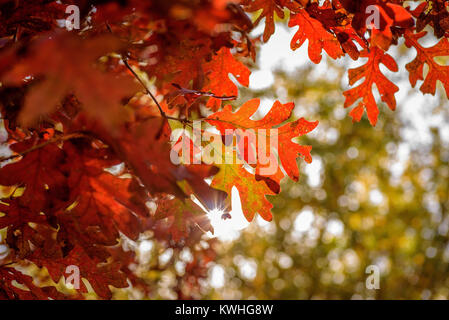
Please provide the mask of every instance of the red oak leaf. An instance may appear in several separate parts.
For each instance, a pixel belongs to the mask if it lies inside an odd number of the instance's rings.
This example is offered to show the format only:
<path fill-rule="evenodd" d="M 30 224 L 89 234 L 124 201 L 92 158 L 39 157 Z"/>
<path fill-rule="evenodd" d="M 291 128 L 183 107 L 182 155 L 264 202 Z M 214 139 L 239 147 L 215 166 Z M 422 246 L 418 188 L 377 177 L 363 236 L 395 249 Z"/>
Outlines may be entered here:
<path fill-rule="evenodd" d="M 338 13 L 338 11 L 335 11 L 330 1 L 326 1 L 321 7 L 318 3 L 311 3 L 305 8 L 312 18 L 319 20 L 325 29 L 336 35 L 337 39 L 340 43 L 343 52 L 348 54 L 353 60 L 358 60 L 360 53 L 357 44 L 366 49 L 367 45 L 366 41 L 358 35 L 356 31 L 350 23 L 351 20 L 346 16 Z"/>
<path fill-rule="evenodd" d="M 302 156 L 307 162 L 311 162 L 311 146 L 302 146 L 292 141 L 291 139 L 307 134 L 317 126 L 318 122 L 309 122 L 302 118 L 282 125 L 282 123 L 290 118 L 294 107 L 294 103 L 282 104 L 276 101 L 266 116 L 259 120 L 249 119 L 258 109 L 260 103 L 259 99 L 253 99 L 241 106 L 236 112 L 232 112 L 232 107 L 228 105 L 222 110 L 208 117 L 207 121 L 216 127 L 226 139 L 227 130 L 236 130 L 238 149 L 242 159 L 251 164 L 255 164 L 255 175 L 251 174 L 240 163 L 219 165 L 220 171 L 213 179 L 212 186 L 230 194 L 232 187 L 236 186 L 239 191 L 242 202 L 242 209 L 247 219 L 251 221 L 257 211 L 265 220 L 271 220 L 270 205 L 264 195 L 274 195 L 280 191 L 280 181 L 284 176 L 281 166 L 290 178 L 297 181 L 299 177 L 299 169 L 296 161 L 298 156 Z M 244 135 L 255 133 L 255 139 L 246 139 Z M 262 144 L 261 139 L 269 139 Z M 278 145 L 272 145 L 276 139 Z M 225 159 L 230 157 L 226 153 Z M 278 155 L 278 160 L 274 154 Z"/>
<path fill-rule="evenodd" d="M 385 77 L 380 70 L 380 63 L 384 64 L 388 69 L 394 72 L 398 72 L 398 67 L 394 59 L 377 47 L 373 47 L 370 52 L 364 51 L 361 53 L 361 57 L 369 58 L 366 64 L 354 69 L 350 69 L 348 73 L 349 77 L 349 83 L 351 86 L 360 80 L 365 79 L 362 83 L 356 87 L 343 92 L 346 98 L 344 106 L 347 108 L 351 106 L 360 98 L 363 100 L 349 113 L 352 118 L 354 122 L 360 121 L 365 109 L 371 125 L 375 126 L 377 122 L 379 111 L 372 91 L 374 83 L 380 94 L 381 98 L 388 106 L 391 110 L 395 110 L 396 106 L 395 94 L 399 89 L 396 85 Z"/>
<path fill-rule="evenodd" d="M 281 104 L 279 101 L 276 101 L 266 116 L 260 120 L 253 120 L 249 118 L 254 115 L 259 107 L 260 103 L 260 99 L 252 99 L 241 106 L 236 112 L 232 112 L 232 107 L 229 105 L 225 106 L 222 111 L 213 114 L 208 117 L 207 121 L 218 129 L 224 136 L 227 129 L 235 130 L 240 129 L 244 132 L 249 129 L 256 130 L 263 129 L 262 134 L 272 139 L 278 140 L 278 147 L 275 151 L 279 156 L 280 162 L 289 177 L 297 182 L 299 175 L 299 170 L 296 162 L 297 156 L 302 156 L 307 162 L 311 163 L 310 146 L 302 146 L 292 141 L 293 138 L 302 136 L 312 131 L 318 124 L 318 122 L 308 122 L 303 118 L 283 125 L 279 127 L 283 122 L 289 119 L 295 106 L 294 103 Z M 246 142 L 241 138 L 239 145 L 241 155 L 248 154 L 245 160 L 249 157 L 255 158 L 257 156 L 244 149 L 254 149 L 244 144 Z M 272 175 L 276 175 L 278 170 L 275 170 Z M 278 130 L 269 130 L 274 128 Z"/>
<path fill-rule="evenodd" d="M 66 178 L 58 169 L 61 165 L 64 158 L 62 150 L 53 144 L 49 144 L 44 147 L 37 149 L 24 155 L 22 159 L 16 162 L 6 165 L 0 169 L 0 185 L 9 186 L 17 185 L 26 188 L 23 194 L 18 200 L 21 205 L 30 209 L 33 213 L 38 213 L 48 207 L 49 201 L 58 198 L 64 197 L 64 186 Z M 18 153 L 26 151 L 35 146 L 47 141 L 33 138 L 12 145 L 11 149 Z"/>
<path fill-rule="evenodd" d="M 128 123 L 120 127 L 119 134 L 120 139 L 117 139 L 101 126 L 96 123 L 87 120 L 81 115 L 78 119 L 79 123 L 74 127 L 74 130 L 79 127 L 87 127 L 99 136 L 114 150 L 117 155 L 129 168 L 132 173 L 139 178 L 141 182 L 149 192 L 156 196 L 159 193 L 166 193 L 180 197 L 185 197 L 184 193 L 178 185 L 177 182 L 184 179 L 183 172 L 180 171 L 180 167 L 172 163 L 170 157 L 171 146 L 170 141 L 171 130 L 167 120 L 148 114 L 146 118 Z"/>
<path fill-rule="evenodd" d="M 136 202 L 132 178 L 119 177 L 109 173 L 105 169 L 119 163 L 111 155 L 110 150 L 91 147 L 82 140 L 77 143 L 68 141 L 64 145 L 64 149 L 71 161 L 66 167 L 68 175 L 68 185 L 70 189 L 70 198 L 76 203 L 68 209 L 70 216 L 75 217 L 82 228 L 96 241 L 106 245 L 116 245 L 120 232 L 132 239 L 136 239 L 141 230 L 139 218 L 147 216 L 148 212 L 143 202 Z"/>
<path fill-rule="evenodd" d="M 419 33 L 428 25 L 432 26 L 434 30 L 434 35 L 439 38 L 443 37 L 449 30 L 449 3 L 444 0 L 432 0 L 421 3 L 414 11 L 413 9 L 412 13 L 417 19 L 416 28 Z"/>
<path fill-rule="evenodd" d="M 267 199 L 265 195 L 275 195 L 276 193 L 272 191 L 264 181 L 257 181 L 254 175 L 245 170 L 242 165 L 232 164 L 225 164 L 223 165 L 218 165 L 220 169 L 219 173 L 214 177 L 211 186 L 225 192 L 230 196 L 232 193 L 232 188 L 236 187 L 239 192 L 242 208 L 244 215 L 248 221 L 252 221 L 257 212 L 261 217 L 267 221 L 272 221 L 272 215 L 270 211 L 273 206 Z"/>
<path fill-rule="evenodd" d="M 198 33 L 191 29 L 184 22 L 176 21 L 170 21 L 168 27 L 173 32 L 165 33 L 155 33 L 150 40 L 154 44 L 148 48 L 157 48 L 156 52 L 151 56 L 158 63 L 152 64 L 147 68 L 143 68 L 150 74 L 155 75 L 164 90 L 169 92 L 173 89 L 170 83 L 175 83 L 186 88 L 190 88 L 189 83 L 194 82 L 191 85 L 194 90 L 201 89 L 204 82 L 204 75 L 202 69 L 203 64 L 207 56 L 210 56 L 210 48 L 211 44 L 209 40 L 199 37 Z"/>
<path fill-rule="evenodd" d="M 208 231 L 213 233 L 213 229 L 208 218 L 205 214 L 204 210 L 202 209 L 191 200 L 187 199 L 183 201 L 178 199 L 164 199 L 157 202 L 158 206 L 154 218 L 159 220 L 156 225 L 157 228 L 167 228 L 169 233 L 170 233 L 173 241 L 178 242 L 181 240 L 191 237 L 199 230 L 198 236 L 199 239 L 202 234 Z"/>
<path fill-rule="evenodd" d="M 253 24 L 256 25 L 265 17 L 265 27 L 263 37 L 263 41 L 267 42 L 275 30 L 275 25 L 274 21 L 275 17 L 275 14 L 282 19 L 284 18 L 283 4 L 283 0 L 243 0 L 242 4 L 247 12 L 255 12 L 261 10 L 262 11 Z"/>
<path fill-rule="evenodd" d="M 22 36 L 30 36 L 40 32 L 47 31 L 57 26 L 57 22 L 56 19 L 64 19 L 66 5 L 53 1 L 39 0 L 35 0 L 31 2 L 21 3 L 18 1 L 10 1 L 9 5 L 6 5 L 2 2 L 9 2 L 7 1 L 1 1 L 2 6 L 2 13 L 0 16 L 0 38 L 8 36 L 15 35 L 16 38 Z"/>
<path fill-rule="evenodd" d="M 229 48 L 222 48 L 212 58 L 212 60 L 204 65 L 204 69 L 208 79 L 208 83 L 204 86 L 203 91 L 209 91 L 217 96 L 231 96 L 236 97 L 238 93 L 238 89 L 235 83 L 229 78 L 229 74 L 232 74 L 240 84 L 247 87 L 249 83 L 250 70 L 233 56 Z M 217 110 L 221 105 L 222 98 L 211 97 L 206 105 L 213 110 Z"/>
<path fill-rule="evenodd" d="M 20 198 L 12 200 L 4 201 L 0 204 L 0 210 L 4 215 L 0 217 L 0 230 L 6 227 L 10 227 L 14 229 L 17 229 L 28 224 L 29 222 L 38 223 L 42 223 L 46 221 L 46 217 L 38 212 L 32 212 L 26 207 L 21 206 L 19 203 Z"/>
<path fill-rule="evenodd" d="M 26 56 L 19 62 L 15 64 L 11 70 L 2 77 L 2 81 L 6 84 L 20 85 L 28 77 L 40 78 L 38 82 L 32 86 L 27 94 L 24 107 L 19 116 L 19 120 L 26 126 L 33 124 L 40 116 L 48 114 L 55 110 L 57 106 L 67 94 L 74 92 L 88 114 L 95 118 L 100 119 L 107 128 L 112 130 L 127 117 L 122 102 L 124 98 L 130 98 L 139 90 L 139 86 L 131 77 L 112 74 L 102 72 L 93 65 L 99 57 L 118 50 L 124 45 L 120 41 L 111 35 L 107 35 L 87 40 L 83 40 L 77 37 L 61 33 L 57 33 L 34 41 Z"/>
<path fill-rule="evenodd" d="M 446 38 L 441 39 L 437 44 L 429 48 L 424 47 L 417 41 L 421 38 L 425 36 L 428 32 L 422 32 L 415 34 L 408 30 L 405 35 L 406 42 L 405 43 L 407 47 L 414 47 L 417 52 L 416 58 L 411 62 L 406 65 L 406 68 L 409 72 L 409 79 L 412 86 L 415 87 L 418 80 L 425 80 L 419 89 L 424 93 L 428 93 L 434 95 L 436 91 L 436 86 L 438 79 L 442 83 L 446 91 L 447 97 L 449 97 L 449 66 L 439 64 L 435 59 L 439 57 L 447 56 L 449 51 L 449 40 Z M 427 63 L 428 71 L 424 78 L 424 67 Z"/>
<path fill-rule="evenodd" d="M 298 30 L 291 40 L 291 46 L 292 50 L 295 50 L 302 46 L 306 40 L 309 40 L 309 45 L 308 49 L 309 57 L 314 63 L 318 64 L 322 58 L 321 53 L 323 48 L 331 58 L 336 59 L 344 55 L 337 38 L 333 34 L 326 30 L 320 21 L 311 17 L 305 9 L 299 9 L 297 13 L 291 15 L 288 25 L 290 27 L 299 26 Z"/>
<path fill-rule="evenodd" d="M 364 0 L 358 1 L 344 0 L 340 0 L 341 4 L 350 12 L 355 14 L 352 23 L 353 26 L 361 36 L 364 34 L 368 28 L 372 30 L 371 39 L 372 44 L 386 51 L 393 41 L 393 29 L 398 28 L 410 28 L 415 24 L 412 15 L 401 4 L 397 4 L 380 0 Z"/>
<path fill-rule="evenodd" d="M 66 257 L 57 259 L 48 259 L 42 258 L 42 253 L 38 250 L 34 252 L 34 256 L 29 259 L 40 267 L 46 267 L 53 281 L 58 282 L 62 277 L 66 275 L 67 266 L 74 266 L 79 268 L 80 274 L 81 277 L 87 279 L 95 292 L 100 297 L 106 299 L 110 299 L 112 295 L 109 285 L 119 288 L 124 288 L 128 286 L 125 274 L 120 271 L 120 265 L 116 263 L 99 264 L 99 261 L 92 259 L 80 246 L 76 246 Z M 82 292 L 87 292 L 87 288 L 80 278 L 80 286 L 79 290 Z"/>
<path fill-rule="evenodd" d="M 64 295 L 58 292 L 55 287 L 44 287 L 40 288 L 33 283 L 33 278 L 11 267 L 0 267 L 0 300 L 6 299 L 13 300 L 19 299 L 22 300 L 45 300 L 64 299 Z"/>

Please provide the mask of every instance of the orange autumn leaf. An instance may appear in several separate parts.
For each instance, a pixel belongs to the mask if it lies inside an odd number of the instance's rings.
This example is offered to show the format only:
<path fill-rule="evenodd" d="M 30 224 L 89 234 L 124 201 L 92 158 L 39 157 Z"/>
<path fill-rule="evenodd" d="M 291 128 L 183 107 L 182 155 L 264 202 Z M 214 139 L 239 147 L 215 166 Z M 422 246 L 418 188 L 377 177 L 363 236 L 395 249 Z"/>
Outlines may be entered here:
<path fill-rule="evenodd" d="M 271 212 L 272 204 L 267 200 L 266 195 L 275 195 L 276 193 L 272 191 L 264 181 L 257 181 L 254 175 L 248 172 L 242 165 L 232 164 L 226 164 L 224 165 L 219 165 L 220 169 L 219 173 L 213 179 L 211 186 L 215 188 L 223 191 L 230 195 L 233 187 L 236 187 L 239 192 L 243 214 L 248 221 L 252 221 L 257 212 L 264 220 L 269 221 L 273 220 Z"/>
<path fill-rule="evenodd" d="M 231 53 L 230 49 L 226 48 L 222 48 L 212 57 L 211 61 L 204 65 L 205 73 L 208 79 L 208 83 L 204 86 L 203 91 L 208 91 L 212 93 L 216 96 L 231 98 L 236 98 L 238 91 L 236 84 L 229 78 L 229 74 L 232 74 L 240 84 L 246 87 L 249 85 L 250 70 L 241 62 L 237 60 Z M 221 106 L 221 102 L 223 99 L 211 97 L 206 105 L 213 110 L 217 110 Z"/>
<path fill-rule="evenodd" d="M 360 85 L 344 92 L 345 98 L 345 108 L 351 107 L 355 103 L 361 98 L 362 99 L 355 108 L 351 110 L 350 115 L 355 123 L 360 121 L 365 110 L 371 125 L 375 126 L 377 122 L 379 112 L 376 101 L 373 94 L 373 85 L 376 85 L 382 100 L 386 103 L 391 110 L 395 110 L 396 106 L 396 100 L 394 95 L 399 89 L 396 85 L 383 75 L 380 69 L 380 63 L 384 64 L 388 69 L 394 72 L 398 72 L 398 67 L 394 59 L 389 55 L 383 52 L 380 48 L 375 47 L 369 52 L 363 51 L 360 56 L 368 59 L 367 63 L 354 69 L 350 69 L 348 73 L 349 79 L 349 83 L 351 86 L 360 80 L 364 79 Z"/>
<path fill-rule="evenodd" d="M 393 28 L 402 27 L 406 28 L 414 26 L 414 22 L 412 16 L 407 10 L 400 5 L 391 3 L 380 3 L 372 6 L 379 12 L 380 16 L 379 27 L 371 26 L 372 35 L 371 40 L 373 44 L 384 50 L 388 50 L 393 40 L 393 34 L 392 32 Z M 364 18 L 368 19 L 368 15 Z"/>
<path fill-rule="evenodd" d="M 59 102 L 67 95 L 74 92 L 77 96 L 86 112 L 94 118 L 100 118 L 110 130 L 114 130 L 117 125 L 127 117 L 123 106 L 123 99 L 130 98 L 140 89 L 135 81 L 131 77 L 119 74 L 112 74 L 101 71 L 93 65 L 100 57 L 120 49 L 122 45 L 120 41 L 111 35 L 104 36 L 83 41 L 72 36 L 66 36 L 62 33 L 57 35 L 43 37 L 33 42 L 25 58 L 18 61 L 9 72 L 2 77 L 2 81 L 6 84 L 18 85 L 33 78 L 40 80 L 30 90 L 26 98 L 24 107 L 19 117 L 20 121 L 26 126 L 33 125 L 42 116 L 47 116 L 55 110 Z M 51 55 L 52 59 L 48 59 Z"/>
<path fill-rule="evenodd" d="M 257 211 L 265 220 L 271 220 L 270 205 L 265 196 L 280 193 L 280 182 L 286 173 L 291 179 L 297 181 L 299 177 L 299 169 L 296 160 L 301 155 L 309 164 L 312 160 L 309 146 L 302 146 L 292 141 L 293 138 L 302 136 L 310 132 L 317 126 L 318 122 L 309 122 L 302 118 L 294 121 L 285 123 L 291 116 L 294 107 L 293 103 L 282 104 L 276 101 L 266 116 L 259 120 L 253 120 L 249 117 L 254 115 L 259 107 L 260 103 L 259 99 L 253 99 L 242 105 L 236 112 L 232 112 L 232 108 L 229 104 L 224 109 L 209 116 L 206 121 L 216 127 L 224 138 L 228 134 L 229 130 L 233 130 L 237 136 L 237 146 L 241 159 L 255 166 L 255 173 L 251 174 L 244 168 L 243 164 L 227 164 L 219 165 L 220 171 L 213 180 L 212 186 L 229 194 L 233 186 L 238 189 L 242 200 L 242 209 L 248 221 L 252 220 Z M 256 140 L 243 138 L 249 131 L 254 132 L 257 136 Z M 262 145 L 261 139 L 266 140 Z M 237 132 L 242 132 L 242 136 Z M 275 140 L 276 144 L 272 145 Z"/>
<path fill-rule="evenodd" d="M 265 26 L 263 36 L 263 41 L 266 42 L 268 41 L 275 31 L 275 14 L 282 19 L 284 18 L 284 13 L 283 8 L 282 1 L 276 0 L 245 0 L 242 4 L 244 5 L 247 12 L 256 12 L 262 10 L 260 14 L 257 18 L 254 24 L 257 25 L 265 17 Z"/>
<path fill-rule="evenodd" d="M 405 8 L 404 8 L 402 3 L 396 3 L 380 0 L 362 0 L 358 1 L 346 0 L 340 0 L 342 6 L 349 12 L 354 15 L 352 21 L 352 25 L 359 35 L 363 36 L 368 29 L 371 31 L 371 45 L 382 49 L 387 50 L 393 42 L 398 29 L 405 29 L 413 27 L 414 21 L 411 13 Z"/>
<path fill-rule="evenodd" d="M 318 125 L 318 121 L 310 122 L 303 118 L 281 125 L 290 118 L 294 108 L 294 103 L 281 104 L 278 100 L 275 102 L 267 115 L 260 120 L 253 120 L 249 118 L 254 115 L 259 107 L 260 103 L 260 99 L 252 99 L 244 104 L 234 113 L 230 105 L 225 106 L 222 111 L 210 115 L 206 120 L 213 125 L 224 135 L 227 129 L 240 129 L 244 132 L 249 129 L 258 130 L 263 129 L 269 138 L 278 140 L 278 145 L 275 151 L 279 156 L 280 161 L 276 166 L 282 166 L 289 177 L 293 180 L 297 181 L 299 177 L 299 170 L 295 159 L 300 156 L 310 163 L 311 159 L 310 151 L 312 147 L 306 146 L 302 146 L 292 141 L 293 138 L 302 136 L 312 131 Z M 241 154 L 248 154 L 248 150 L 241 150 Z M 240 147 L 248 149 L 250 147 L 240 144 Z M 278 129 L 272 133 L 270 129 Z M 277 174 L 274 171 L 273 175 Z"/>
<path fill-rule="evenodd" d="M 406 40 L 405 44 L 410 48 L 411 47 L 415 48 L 417 52 L 417 55 L 415 59 L 406 65 L 406 68 L 409 72 L 409 77 L 412 87 L 415 87 L 419 79 L 424 81 L 420 88 L 421 92 L 435 95 L 436 89 L 437 81 L 441 81 L 445 89 L 447 97 L 449 97 L 449 66 L 439 64 L 435 59 L 439 57 L 448 56 L 449 50 L 449 43 L 448 39 L 444 38 L 435 45 L 428 48 L 422 46 L 418 41 L 421 38 L 425 36 L 428 32 L 422 32 L 415 34 L 411 32 L 407 32 L 405 36 Z M 428 72 L 424 77 L 424 66 L 428 65 Z"/>
<path fill-rule="evenodd" d="M 317 64 L 321 62 L 323 48 L 331 58 L 336 59 L 344 55 L 341 48 L 340 43 L 334 35 L 325 29 L 321 22 L 311 17 L 305 9 L 299 9 L 297 13 L 291 15 L 288 25 L 290 27 L 298 26 L 298 29 L 291 41 L 291 46 L 292 50 L 296 50 L 302 46 L 307 39 L 309 42 L 308 53 L 311 61 Z"/>

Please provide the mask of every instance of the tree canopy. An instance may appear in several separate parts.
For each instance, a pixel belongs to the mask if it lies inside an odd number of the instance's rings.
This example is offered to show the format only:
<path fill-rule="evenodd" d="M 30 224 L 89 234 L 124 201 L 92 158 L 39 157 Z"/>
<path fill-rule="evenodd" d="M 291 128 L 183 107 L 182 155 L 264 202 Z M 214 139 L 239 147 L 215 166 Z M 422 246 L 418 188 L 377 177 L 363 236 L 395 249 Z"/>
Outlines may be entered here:
<path fill-rule="evenodd" d="M 429 145 L 411 153 L 409 162 L 400 162 L 399 176 L 389 169 L 401 147 L 403 126 L 395 113 L 379 112 L 380 106 L 407 109 L 396 101 L 415 86 L 426 96 L 445 93 L 449 97 L 449 71 L 445 58 L 449 51 L 449 14 L 447 1 L 361 0 L 189 0 L 51 1 L 0 0 L 0 110 L 4 130 L 0 174 L 2 197 L 0 204 L 0 299 L 81 299 L 89 297 L 107 299 L 127 293 L 119 288 L 131 288 L 138 297 L 199 298 L 207 295 L 204 283 L 214 262 L 226 266 L 237 251 L 229 272 L 250 252 L 263 272 L 241 280 L 235 271 L 230 277 L 243 298 L 274 291 L 272 298 L 352 297 L 365 295 L 358 279 L 366 262 L 378 261 L 386 267 L 395 264 L 389 284 L 400 287 L 405 283 L 418 284 L 409 297 L 422 296 L 421 288 L 435 284 L 435 296 L 448 294 L 424 274 L 430 268 L 447 268 L 443 252 L 447 209 L 447 150 L 436 131 Z M 275 98 L 276 91 L 252 92 L 247 90 L 260 46 L 275 37 L 278 22 L 295 31 L 289 47 L 294 51 L 305 46 L 311 65 L 328 62 L 342 78 L 347 73 L 349 87 L 341 88 L 337 80 L 302 79 L 308 70 L 298 77 L 279 73 L 275 86 L 281 85 L 287 93 L 275 99 L 261 118 L 259 96 Z M 243 215 L 249 221 L 264 219 L 275 232 L 242 237 L 228 256 L 216 258 L 223 245 L 214 237 L 210 217 L 218 214 L 223 221 L 232 219 L 232 190 L 238 191 Z M 327 177 L 314 186 L 300 181 L 301 169 L 317 160 Z M 318 107 L 298 116 L 294 101 Z M 334 113 L 346 107 L 354 125 L 345 117 L 334 120 Z M 146 260 L 141 251 L 157 250 L 157 261 Z M 334 286 L 348 279 L 349 286 L 335 294 Z M 244 287 L 252 281 L 257 291 L 249 295 Z M 376 297 L 389 297 L 399 291 L 380 291 Z M 408 76 L 408 89 L 398 78 Z M 297 219 L 306 219 L 307 229 L 303 229 Z M 403 69 L 397 64 L 404 56 L 407 60 Z M 440 264 L 427 261 L 441 255 Z M 261 35 L 254 31 L 257 25 L 264 29 Z M 314 139 L 325 130 L 327 138 Z M 288 277 L 295 279 L 292 283 L 280 283 Z M 278 256 L 281 270 L 272 263 Z M 433 278 L 441 273 L 429 271 Z M 67 279 L 76 280 L 68 287 Z"/>

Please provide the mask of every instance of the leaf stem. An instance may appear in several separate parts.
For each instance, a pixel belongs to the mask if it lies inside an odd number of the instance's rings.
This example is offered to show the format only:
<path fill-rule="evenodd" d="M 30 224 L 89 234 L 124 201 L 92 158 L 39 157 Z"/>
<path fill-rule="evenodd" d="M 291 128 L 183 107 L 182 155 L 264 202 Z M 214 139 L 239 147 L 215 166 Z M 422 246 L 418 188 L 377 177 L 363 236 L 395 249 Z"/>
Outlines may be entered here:
<path fill-rule="evenodd" d="M 149 89 L 144 82 L 140 77 L 129 64 L 126 58 L 123 57 L 123 55 L 121 55 L 121 59 L 124 64 L 133 75 L 139 82 L 145 90 L 147 94 L 151 97 L 154 103 L 155 103 L 158 108 L 160 113 L 161 113 L 162 117 L 166 118 L 168 117 L 163 110 L 156 98 Z"/>
<path fill-rule="evenodd" d="M 128 70 L 129 70 L 142 86 L 145 90 L 145 91 L 151 98 L 156 105 L 162 117 L 166 119 L 178 121 L 184 124 L 193 122 L 188 119 L 182 119 L 166 115 L 156 98 L 149 89 L 145 83 L 141 78 L 129 64 L 127 58 L 122 55 L 124 54 L 120 54 L 120 57 L 122 61 Z M 107 23 L 106 22 L 106 26 L 108 30 L 112 35 L 114 33 L 113 32 L 109 24 Z"/>

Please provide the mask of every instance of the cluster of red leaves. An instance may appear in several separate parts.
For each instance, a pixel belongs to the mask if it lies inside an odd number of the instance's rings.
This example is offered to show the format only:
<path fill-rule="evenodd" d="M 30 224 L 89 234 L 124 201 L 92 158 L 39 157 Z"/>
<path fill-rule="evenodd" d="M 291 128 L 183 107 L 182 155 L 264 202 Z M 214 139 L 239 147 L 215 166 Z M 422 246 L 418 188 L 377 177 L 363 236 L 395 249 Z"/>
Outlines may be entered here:
<path fill-rule="evenodd" d="M 437 56 L 446 56 L 449 49 L 446 38 L 449 28 L 449 9 L 447 1 L 435 0 L 421 1 L 416 9 L 412 10 L 401 0 L 326 0 L 320 6 L 319 1 L 310 0 L 300 1 L 276 0 L 243 1 L 250 11 L 262 10 L 260 17 L 266 17 L 264 41 L 267 41 L 274 32 L 273 15 L 283 18 L 285 9 L 290 11 L 289 27 L 299 27 L 291 42 L 292 51 L 300 48 L 307 39 L 310 60 L 315 63 L 320 63 L 323 49 L 333 60 L 348 54 L 354 61 L 360 58 L 369 58 L 365 65 L 349 70 L 349 81 L 351 86 L 364 78 L 364 82 L 344 93 L 346 98 L 345 107 L 350 107 L 361 99 L 357 106 L 349 113 L 354 121 L 360 121 L 365 110 L 371 124 L 376 125 L 379 113 L 378 106 L 373 94 L 373 83 L 376 85 L 382 100 L 394 111 L 396 105 L 395 93 L 400 89 L 380 72 L 379 63 L 384 64 L 390 71 L 397 72 L 398 68 L 396 63 L 387 52 L 392 45 L 397 45 L 400 38 L 405 38 L 408 47 L 414 47 L 418 52 L 418 58 L 406 66 L 410 74 L 410 82 L 414 88 L 418 80 L 425 80 L 421 90 L 425 93 L 435 94 L 436 80 L 440 80 L 447 89 L 447 79 L 446 68 L 432 59 Z M 443 38 L 439 44 L 432 48 L 424 48 L 417 40 L 425 35 L 419 32 L 428 25 L 432 27 L 437 38 Z M 432 71 L 424 76 L 422 66 L 427 63 Z M 377 14 L 378 19 L 376 27 L 373 17 Z"/>
<path fill-rule="evenodd" d="M 408 47 L 417 50 L 417 57 L 407 65 L 412 86 L 423 79 L 422 92 L 435 94 L 438 79 L 449 92 L 447 67 L 433 59 L 448 54 L 448 12 L 444 0 L 425 1 L 414 10 L 405 7 L 402 0 L 242 0 L 100 1 L 0 0 L 0 110 L 8 137 L 5 142 L 14 154 L 1 160 L 0 185 L 10 187 L 0 204 L 0 230 L 6 230 L 6 242 L 11 252 L 0 267 L 0 297 L 12 299 L 57 299 L 66 297 L 53 286 L 40 287 L 15 267 L 30 264 L 47 269 L 50 278 L 57 283 L 64 277 L 67 266 L 74 265 L 100 298 L 111 298 L 111 286 L 122 288 L 130 284 L 151 290 L 151 285 L 138 277 L 129 267 L 136 261 L 134 252 L 122 250 L 123 241 L 137 241 L 144 232 L 163 247 L 174 249 L 175 255 L 185 247 L 191 248 L 193 257 L 177 285 L 178 297 L 189 298 L 199 285 L 198 280 L 207 276 L 207 265 L 214 257 L 213 240 L 204 250 L 204 233 L 213 230 L 204 210 L 229 209 L 231 190 L 236 187 L 241 197 L 243 213 L 250 222 L 258 212 L 265 220 L 271 220 L 271 205 L 265 196 L 280 193 L 280 180 L 286 175 L 297 182 L 299 175 L 297 156 L 311 163 L 310 147 L 300 145 L 291 140 L 311 132 L 319 124 L 301 119 L 288 122 L 295 105 L 276 102 L 263 120 L 250 119 L 259 107 L 259 100 L 250 100 L 234 112 L 231 106 L 222 107 L 223 101 L 235 99 L 238 93 L 237 83 L 248 87 L 250 72 L 246 64 L 255 57 L 258 39 L 248 33 L 264 18 L 265 24 L 262 40 L 267 42 L 274 33 L 276 16 L 282 19 L 289 11 L 289 27 L 299 28 L 290 43 L 293 51 L 308 41 L 308 54 L 312 62 L 321 63 L 323 50 L 334 60 L 347 55 L 354 60 L 367 57 L 367 63 L 349 71 L 350 86 L 360 84 L 344 93 L 347 108 L 360 101 L 350 114 L 355 121 L 360 121 L 366 109 L 370 124 L 376 125 L 379 111 L 372 89 L 375 84 L 383 101 L 393 110 L 396 106 L 395 93 L 399 90 L 380 70 L 381 63 L 394 72 L 399 71 L 396 62 L 387 52 L 403 36 Z M 237 147 L 246 160 L 255 160 L 250 171 L 244 164 L 207 165 L 175 165 L 170 160 L 172 128 L 181 125 L 188 128 L 198 118 L 217 129 L 224 140 L 226 130 L 275 129 L 278 145 L 275 171 L 266 174 L 251 145 L 240 143 Z M 68 32 L 62 25 L 67 4 L 80 7 L 81 29 Z M 418 43 L 425 33 L 420 31 L 427 25 L 433 27 L 437 37 L 442 38 L 435 47 L 427 48 Z M 378 26 L 368 25 L 373 9 L 378 13 Z M 84 282 L 74 297 L 81 297 L 88 289 Z M 255 13 L 255 22 L 251 21 L 248 13 Z M 430 70 L 424 75 L 424 65 Z"/>

